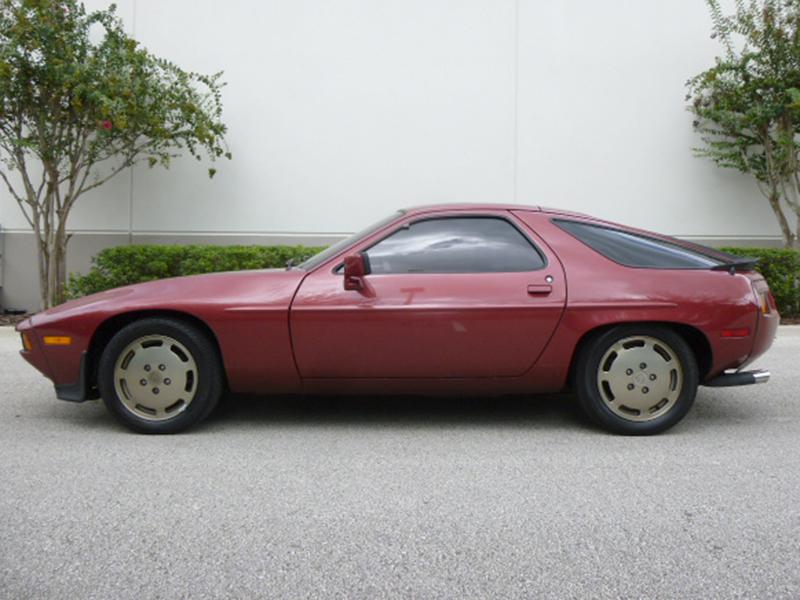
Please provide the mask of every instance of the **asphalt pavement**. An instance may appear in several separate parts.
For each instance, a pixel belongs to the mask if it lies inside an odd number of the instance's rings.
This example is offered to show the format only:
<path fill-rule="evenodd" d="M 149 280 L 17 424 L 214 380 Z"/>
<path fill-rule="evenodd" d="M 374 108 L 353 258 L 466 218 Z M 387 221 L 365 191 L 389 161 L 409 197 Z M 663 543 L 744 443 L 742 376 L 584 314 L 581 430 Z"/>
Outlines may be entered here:
<path fill-rule="evenodd" d="M 649 439 L 608 435 L 585 422 L 570 395 L 468 400 L 383 398 L 293 401 L 288 398 L 236 398 L 228 400 L 204 425 L 186 434 L 159 437 L 131 434 L 116 424 L 99 402 L 72 404 L 56 400 L 51 384 L 18 356 L 19 339 L 11 327 L 0 327 L 0 599 L 324 599 L 436 598 L 635 599 L 798 599 L 800 590 L 800 326 L 781 327 L 774 347 L 755 365 L 773 371 L 767 385 L 722 389 L 701 388 L 690 416 L 670 432 Z"/>

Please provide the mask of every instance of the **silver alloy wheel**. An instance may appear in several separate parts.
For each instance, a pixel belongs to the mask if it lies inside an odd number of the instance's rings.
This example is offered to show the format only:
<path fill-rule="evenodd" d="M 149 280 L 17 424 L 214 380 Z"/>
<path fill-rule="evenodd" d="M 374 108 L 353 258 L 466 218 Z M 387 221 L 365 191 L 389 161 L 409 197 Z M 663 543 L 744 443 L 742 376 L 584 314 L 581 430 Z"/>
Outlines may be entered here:
<path fill-rule="evenodd" d="M 172 418 L 186 409 L 191 403 L 197 391 L 198 379 L 198 369 L 194 358 L 184 345 L 173 338 L 162 335 L 149 335 L 135 340 L 120 353 L 114 369 L 114 383 L 117 395 L 125 408 L 139 418 L 150 421 L 164 421 Z"/>
<path fill-rule="evenodd" d="M 600 361 L 597 376 L 598 391 L 606 406 L 618 416 L 629 421 L 643 422 L 653 420 L 667 413 L 679 399 L 683 388 L 683 371 L 680 359 L 672 348 L 659 339 L 648 336 L 638 335 L 621 339 L 608 348 Z"/>

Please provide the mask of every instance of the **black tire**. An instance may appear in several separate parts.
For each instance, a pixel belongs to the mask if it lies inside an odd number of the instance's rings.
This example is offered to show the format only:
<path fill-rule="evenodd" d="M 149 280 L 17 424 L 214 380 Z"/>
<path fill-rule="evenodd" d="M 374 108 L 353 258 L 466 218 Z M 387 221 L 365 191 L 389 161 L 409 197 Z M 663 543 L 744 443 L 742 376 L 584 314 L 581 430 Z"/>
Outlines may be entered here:
<path fill-rule="evenodd" d="M 579 350 L 573 373 L 573 387 L 584 412 L 598 424 L 611 432 L 628 435 L 653 435 L 667 430 L 682 420 L 693 404 L 699 382 L 697 362 L 689 345 L 679 334 L 663 326 L 651 325 L 626 325 L 613 328 L 588 339 Z"/>
<path fill-rule="evenodd" d="M 153 434 L 169 434 L 187 430 L 207 417 L 219 401 L 223 387 L 223 372 L 219 355 L 215 345 L 197 328 L 175 319 L 165 318 L 146 318 L 130 324 L 119 331 L 111 340 L 101 356 L 98 373 L 98 383 L 101 395 L 108 410 L 123 425 L 135 432 Z"/>

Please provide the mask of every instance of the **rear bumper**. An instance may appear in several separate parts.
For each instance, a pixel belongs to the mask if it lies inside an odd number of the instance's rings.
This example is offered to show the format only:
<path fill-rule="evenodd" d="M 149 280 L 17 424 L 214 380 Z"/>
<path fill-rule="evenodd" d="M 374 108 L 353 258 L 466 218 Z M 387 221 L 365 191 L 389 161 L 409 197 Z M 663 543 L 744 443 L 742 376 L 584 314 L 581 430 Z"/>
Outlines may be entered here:
<path fill-rule="evenodd" d="M 770 377 L 770 372 L 766 370 L 755 370 L 742 372 L 724 373 L 719 375 L 705 382 L 703 385 L 710 387 L 726 387 L 748 385 L 763 383 L 767 383 Z"/>

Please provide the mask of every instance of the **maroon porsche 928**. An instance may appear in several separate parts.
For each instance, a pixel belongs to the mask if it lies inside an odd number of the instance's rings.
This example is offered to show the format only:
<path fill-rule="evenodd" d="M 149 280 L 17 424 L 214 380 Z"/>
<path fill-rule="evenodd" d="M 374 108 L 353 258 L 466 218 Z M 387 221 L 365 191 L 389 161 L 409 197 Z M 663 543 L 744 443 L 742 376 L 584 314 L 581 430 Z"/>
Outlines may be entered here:
<path fill-rule="evenodd" d="M 440 205 L 403 210 L 298 265 L 281 270 L 248 271 L 163 280 L 116 289 L 73 301 L 36 315 L 20 324 L 24 358 L 54 382 L 58 398 L 76 402 L 102 397 L 109 411 L 125 426 L 142 433 L 176 433 L 198 423 L 212 411 L 224 391 L 265 394 L 358 394 L 501 395 L 573 390 L 586 413 L 603 428 L 623 434 L 655 434 L 676 425 L 691 408 L 698 386 L 734 386 L 768 381 L 769 372 L 742 370 L 771 346 L 780 318 L 765 279 L 754 270 L 756 261 L 658 235 L 559 210 L 511 205 Z"/>

